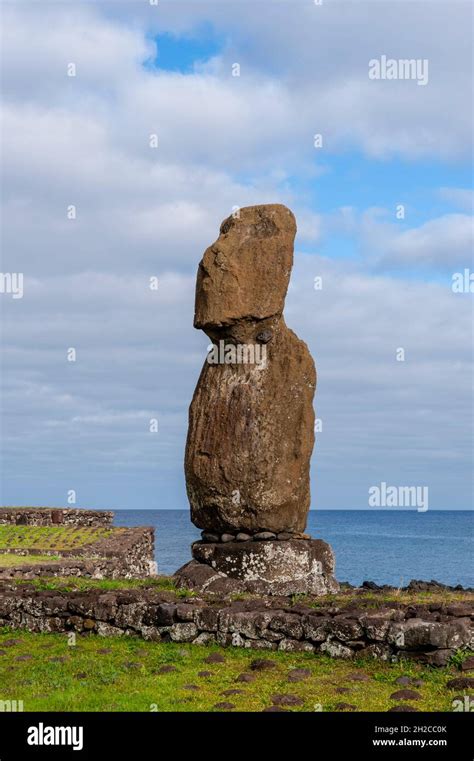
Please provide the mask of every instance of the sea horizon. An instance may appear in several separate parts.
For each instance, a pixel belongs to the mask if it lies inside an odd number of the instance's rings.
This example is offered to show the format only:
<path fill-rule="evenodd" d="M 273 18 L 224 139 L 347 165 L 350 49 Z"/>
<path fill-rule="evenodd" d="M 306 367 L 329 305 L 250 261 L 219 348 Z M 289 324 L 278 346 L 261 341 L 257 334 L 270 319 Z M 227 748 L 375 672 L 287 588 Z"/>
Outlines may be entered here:
<path fill-rule="evenodd" d="M 474 572 L 472 560 L 474 547 L 474 522 L 471 516 L 472 510 L 429 510 L 421 513 L 413 509 L 317 509 L 309 511 L 306 531 L 316 538 L 325 539 L 336 553 L 336 579 L 359 585 L 365 580 L 396 586 L 405 586 L 413 579 L 438 582 L 454 586 L 460 584 L 464 587 L 474 586 Z M 115 509 L 115 525 L 152 525 L 155 530 L 155 556 L 160 574 L 171 574 L 191 559 L 190 544 L 200 538 L 200 530 L 192 524 L 189 510 L 179 509 Z"/>

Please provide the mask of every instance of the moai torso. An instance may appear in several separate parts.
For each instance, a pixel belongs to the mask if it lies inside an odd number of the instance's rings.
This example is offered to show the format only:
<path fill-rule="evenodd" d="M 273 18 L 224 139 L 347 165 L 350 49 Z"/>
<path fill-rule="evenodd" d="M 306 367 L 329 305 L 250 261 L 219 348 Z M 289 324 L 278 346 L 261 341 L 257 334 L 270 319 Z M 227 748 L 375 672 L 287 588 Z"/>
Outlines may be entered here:
<path fill-rule="evenodd" d="M 206 250 L 198 270 L 194 326 L 204 330 L 213 342 L 213 349 L 204 364 L 190 408 L 185 460 L 186 483 L 193 523 L 201 529 L 222 532 L 300 532 L 304 530 L 310 504 L 309 467 L 314 440 L 314 414 L 312 404 L 316 383 L 315 367 L 307 346 L 286 326 L 282 314 L 292 266 L 296 225 L 292 212 L 281 204 L 242 208 L 238 218 L 229 217 L 221 226 L 219 239 Z"/>

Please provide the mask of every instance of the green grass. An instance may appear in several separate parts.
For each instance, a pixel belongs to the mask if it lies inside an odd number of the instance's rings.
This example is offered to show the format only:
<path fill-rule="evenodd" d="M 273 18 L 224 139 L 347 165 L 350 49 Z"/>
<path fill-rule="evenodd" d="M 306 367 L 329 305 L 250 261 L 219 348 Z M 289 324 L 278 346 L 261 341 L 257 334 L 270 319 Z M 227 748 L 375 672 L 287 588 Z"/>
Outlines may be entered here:
<path fill-rule="evenodd" d="M 350 662 L 306 653 L 280 653 L 168 643 L 153 643 L 130 637 L 102 638 L 93 635 L 76 637 L 76 646 L 69 645 L 67 634 L 38 634 L 0 629 L 0 700 L 23 700 L 25 711 L 218 711 L 215 705 L 222 701 L 232 703 L 237 711 L 260 711 L 272 704 L 273 694 L 290 693 L 301 698 L 304 704 L 290 709 L 299 711 L 336 710 L 336 703 L 344 702 L 355 705 L 358 711 L 385 711 L 398 702 L 390 698 L 391 693 L 402 688 L 394 682 L 401 674 L 424 680 L 423 686 L 415 687 L 423 699 L 410 702 L 423 711 L 451 711 L 453 697 L 461 691 L 446 690 L 446 682 L 460 673 L 455 668 L 433 669 L 411 662 L 392 664 L 374 660 Z M 236 682 L 236 676 L 250 672 L 250 662 L 256 658 L 270 659 L 277 665 L 272 671 L 255 672 L 255 680 L 250 683 Z M 307 680 L 296 683 L 288 682 L 288 671 L 293 668 L 307 668 L 312 673 Z M 207 664 L 204 659 L 212 652 L 220 652 L 225 659 L 224 663 Z M 347 676 L 355 672 L 365 674 L 369 681 L 351 681 Z M 159 666 L 172 665 L 177 669 L 171 673 L 157 674 Z M 222 694 L 226 689 L 243 689 L 243 694 L 226 696 Z M 338 694 L 336 687 L 347 687 L 351 692 Z M 210 671 L 210 676 L 199 676 L 199 671 Z M 190 684 L 199 687 L 193 690 L 185 687 Z"/>
<path fill-rule="evenodd" d="M 51 555 L 34 555 L 22 556 L 11 553 L 0 553 L 0 568 L 14 568 L 26 565 L 30 565 L 54 562 L 60 559 L 59 556 Z"/>
<path fill-rule="evenodd" d="M 97 589 L 106 591 L 110 590 L 133 589 L 149 588 L 162 591 L 170 591 L 175 593 L 177 597 L 183 598 L 192 597 L 196 594 L 192 591 L 187 589 L 176 589 L 174 581 L 172 577 L 162 576 L 164 577 L 154 577 L 139 579 L 93 579 L 81 577 L 44 577 L 32 580 L 15 579 L 15 583 L 22 585 L 27 584 L 38 590 L 79 591 L 87 591 Z"/>
<path fill-rule="evenodd" d="M 291 601 L 293 605 L 301 604 L 318 609 L 333 606 L 343 609 L 348 606 L 356 603 L 357 607 L 371 609 L 394 602 L 406 604 L 413 604 L 450 603 L 474 601 L 474 593 L 454 591 L 404 592 L 393 594 L 370 592 L 355 593 L 351 591 L 346 591 L 336 595 L 328 595 L 316 598 L 306 595 L 294 595 Z M 19 584 L 29 584 L 39 590 L 78 591 L 86 591 L 96 589 L 105 590 L 134 589 L 149 588 L 157 590 L 174 592 L 177 598 L 190 598 L 195 597 L 196 593 L 188 589 L 176 589 L 173 577 L 165 576 L 139 579 L 116 579 L 60 578 L 47 577 L 31 580 L 14 580 Z M 239 600 L 254 599 L 255 595 L 240 593 L 229 596 L 231 600 Z"/>
<path fill-rule="evenodd" d="M 9 525 L 0 525 L 0 549 L 8 550 L 15 549 L 64 551 L 65 550 L 74 550 L 90 544 L 109 536 L 114 531 L 120 531 L 120 529 L 111 529 L 87 527 L 53 526 L 21 526 Z"/>
<path fill-rule="evenodd" d="M 304 594 L 292 596 L 292 605 L 298 605 L 302 604 L 316 609 L 333 605 L 342 608 L 356 604 L 361 607 L 368 608 L 375 608 L 395 603 L 406 605 L 415 604 L 427 604 L 442 603 L 447 604 L 461 602 L 474 602 L 474 593 L 463 591 L 446 590 L 412 591 L 395 590 L 391 592 L 362 590 L 357 592 L 353 590 L 345 590 L 337 594 L 326 595 L 322 597 L 314 598 Z"/>

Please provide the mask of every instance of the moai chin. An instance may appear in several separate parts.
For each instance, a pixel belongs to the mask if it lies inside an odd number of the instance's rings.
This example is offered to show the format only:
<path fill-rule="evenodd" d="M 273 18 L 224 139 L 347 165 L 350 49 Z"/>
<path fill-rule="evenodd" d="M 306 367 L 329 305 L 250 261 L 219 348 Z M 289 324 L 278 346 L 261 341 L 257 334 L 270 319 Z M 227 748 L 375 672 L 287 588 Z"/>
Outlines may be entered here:
<path fill-rule="evenodd" d="M 190 407 L 185 459 L 186 484 L 193 524 L 204 530 L 202 543 L 193 547 L 194 558 L 218 568 L 222 561 L 215 560 L 225 546 L 227 566 L 222 572 L 232 575 L 241 564 L 247 567 L 248 541 L 266 533 L 265 549 L 252 541 L 252 554 L 265 552 L 270 565 L 284 567 L 283 549 L 288 560 L 288 541 L 298 554 L 298 566 L 301 572 L 301 551 L 305 555 L 303 566 L 313 570 L 318 562 L 313 550 L 299 536 L 305 529 L 310 502 L 309 467 L 314 441 L 314 413 L 312 404 L 316 386 L 316 370 L 307 346 L 285 324 L 283 310 L 293 262 L 293 247 L 296 230 L 295 216 L 284 205 L 273 204 L 243 208 L 222 222 L 219 238 L 204 253 L 197 276 L 194 327 L 204 331 L 212 341 L 212 347 L 205 361 Z M 332 573 L 333 563 L 331 549 L 320 540 L 311 544 L 324 545 L 325 572 Z M 290 577 L 295 563 L 290 562 L 285 574 Z M 226 543 L 220 547 L 213 545 L 222 541 L 222 534 Z M 234 552 L 238 558 L 227 562 Z"/>

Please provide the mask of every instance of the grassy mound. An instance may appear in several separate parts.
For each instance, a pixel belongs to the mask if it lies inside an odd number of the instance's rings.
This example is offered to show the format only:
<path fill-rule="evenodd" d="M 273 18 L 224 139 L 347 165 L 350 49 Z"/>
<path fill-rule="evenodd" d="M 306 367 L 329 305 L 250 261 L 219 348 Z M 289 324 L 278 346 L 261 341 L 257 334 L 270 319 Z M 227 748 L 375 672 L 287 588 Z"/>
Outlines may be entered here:
<path fill-rule="evenodd" d="M 57 551 L 75 550 L 109 536 L 114 529 L 87 527 L 55 526 L 34 526 L 0 525 L 0 550 L 30 550 L 39 551 L 44 550 Z"/>
<path fill-rule="evenodd" d="M 0 568 L 17 568 L 23 565 L 40 565 L 44 563 L 50 564 L 61 559 L 56 555 L 31 555 L 23 556 L 11 553 L 0 553 Z"/>

